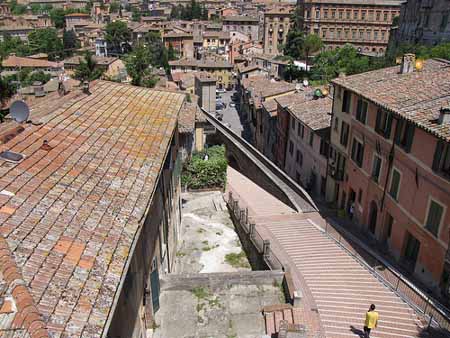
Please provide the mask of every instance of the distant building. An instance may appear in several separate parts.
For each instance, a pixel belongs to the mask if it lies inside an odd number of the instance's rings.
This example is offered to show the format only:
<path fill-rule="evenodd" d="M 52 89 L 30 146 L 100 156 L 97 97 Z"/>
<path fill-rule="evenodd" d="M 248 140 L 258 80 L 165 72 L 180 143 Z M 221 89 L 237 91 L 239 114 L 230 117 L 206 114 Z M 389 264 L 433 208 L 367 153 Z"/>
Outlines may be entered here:
<path fill-rule="evenodd" d="M 194 72 L 201 71 L 207 72 L 214 76 L 217 80 L 217 84 L 218 88 L 232 88 L 234 85 L 234 77 L 232 73 L 233 65 L 225 61 L 217 60 L 206 60 L 184 59 L 180 59 L 182 60 L 169 61 L 169 65 L 172 73 L 183 72 Z"/>
<path fill-rule="evenodd" d="M 198 105 L 205 110 L 210 113 L 214 113 L 216 110 L 216 83 L 217 81 L 215 77 L 207 73 L 195 73 L 195 94 L 198 98 Z"/>
<path fill-rule="evenodd" d="M 393 19 L 399 15 L 401 0 L 377 0 L 373 1 L 355 0 L 351 0 L 343 2 L 338 0 L 313 0 L 312 2 L 304 1 L 304 27 L 307 33 L 318 35 L 324 43 L 326 49 L 330 50 L 340 48 L 346 44 L 350 44 L 363 53 L 376 56 L 384 54 L 388 45 L 389 37 Z"/>
<path fill-rule="evenodd" d="M 51 75 L 56 76 L 62 71 L 63 67 L 63 62 L 56 62 L 28 57 L 19 57 L 12 55 L 5 58 L 2 62 L 3 71 L 14 72 L 18 72 L 22 70 L 38 71 L 42 71 Z"/>
<path fill-rule="evenodd" d="M 293 25 L 292 16 L 294 10 L 294 6 L 284 6 L 270 9 L 264 13 L 264 38 L 263 36 L 264 52 L 266 54 L 273 55 L 277 55 L 282 54 L 281 48 L 286 42 L 287 35 L 289 31 Z"/>
<path fill-rule="evenodd" d="M 78 28 L 81 28 L 88 25 L 92 23 L 90 15 L 85 13 L 73 13 L 65 15 L 66 30 L 72 30 L 77 31 Z"/>
<path fill-rule="evenodd" d="M 194 58 L 194 39 L 192 33 L 180 33 L 170 32 L 163 35 L 163 41 L 166 47 L 172 46 L 177 53 L 178 57 L 183 58 Z"/>
<path fill-rule="evenodd" d="M 257 41 L 259 38 L 259 20 L 257 17 L 241 16 L 224 16 L 223 19 L 223 27 L 224 31 L 230 32 L 231 36 L 236 32 L 244 34 L 249 37 L 250 41 Z"/>
<path fill-rule="evenodd" d="M 414 55 L 405 54 L 401 65 L 356 75 L 338 78 L 332 81 L 335 87 L 331 133 L 331 155 L 329 161 L 329 176 L 327 182 L 327 199 L 348 212 L 353 206 L 355 223 L 363 225 L 360 230 L 375 239 L 391 253 L 405 269 L 411 272 L 426 285 L 448 296 L 450 269 L 449 235 L 450 215 L 450 112 L 449 104 L 450 88 L 442 84 L 450 82 L 450 62 L 432 59 L 416 65 Z"/>
<path fill-rule="evenodd" d="M 103 76 L 112 80 L 123 81 L 127 80 L 127 75 L 126 68 L 124 62 L 120 59 L 116 57 L 107 57 L 93 56 L 93 60 L 94 60 L 96 64 L 96 68 L 100 69 L 104 71 Z M 71 75 L 79 65 L 81 60 L 84 59 L 84 56 L 74 56 L 64 60 L 64 68 L 67 74 Z"/>
<path fill-rule="evenodd" d="M 104 37 L 97 37 L 95 41 L 95 52 L 96 56 L 103 57 L 107 57 L 108 55 L 108 45 Z"/>
<path fill-rule="evenodd" d="M 418 44 L 435 45 L 442 42 L 450 42 L 450 26 L 449 21 L 450 7 L 448 2 L 444 0 L 427 0 L 423 1 L 415 0 L 410 0 L 402 3 L 400 15 L 393 44 L 395 45 L 402 44 Z"/>
<path fill-rule="evenodd" d="M 203 43 L 203 47 L 205 51 L 213 52 L 226 57 L 228 57 L 228 53 L 229 49 L 230 41 L 231 40 L 229 32 L 219 31 L 220 32 L 214 31 L 206 31 L 202 33 Z"/>

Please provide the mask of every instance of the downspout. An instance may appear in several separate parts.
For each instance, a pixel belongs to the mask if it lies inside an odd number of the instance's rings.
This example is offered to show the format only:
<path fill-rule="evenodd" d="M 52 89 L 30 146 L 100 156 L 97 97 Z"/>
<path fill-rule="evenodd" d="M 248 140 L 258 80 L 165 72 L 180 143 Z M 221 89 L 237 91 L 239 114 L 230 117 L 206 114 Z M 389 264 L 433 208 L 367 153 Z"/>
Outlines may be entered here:
<path fill-rule="evenodd" d="M 395 153 L 395 135 L 397 134 L 398 122 L 396 119 L 396 125 L 394 137 L 393 137 L 391 149 L 388 156 L 388 170 L 383 190 L 383 195 L 380 207 L 380 211 L 383 211 L 386 193 L 387 186 L 389 181 L 392 167 Z"/>

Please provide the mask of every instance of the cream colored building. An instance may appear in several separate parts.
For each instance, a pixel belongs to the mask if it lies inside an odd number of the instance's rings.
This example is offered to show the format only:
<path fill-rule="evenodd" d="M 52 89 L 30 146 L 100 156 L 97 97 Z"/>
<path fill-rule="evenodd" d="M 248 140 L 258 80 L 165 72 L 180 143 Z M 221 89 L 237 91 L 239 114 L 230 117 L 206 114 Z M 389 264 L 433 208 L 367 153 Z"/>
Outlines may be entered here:
<path fill-rule="evenodd" d="M 384 55 L 387 47 L 393 19 L 400 14 L 400 5 L 402 1 L 394 0 L 350 0 L 346 1 L 334 0 L 315 0 L 304 4 L 305 12 L 305 16 L 304 27 L 308 33 L 319 35 L 328 50 L 336 49 L 350 43 L 362 53 L 376 56 L 379 55 Z"/>
<path fill-rule="evenodd" d="M 294 10 L 294 6 L 285 6 L 271 9 L 264 13 L 264 54 L 274 55 L 281 54 L 283 46 L 286 42 L 287 35 L 293 23 L 292 19 L 292 15 Z"/>

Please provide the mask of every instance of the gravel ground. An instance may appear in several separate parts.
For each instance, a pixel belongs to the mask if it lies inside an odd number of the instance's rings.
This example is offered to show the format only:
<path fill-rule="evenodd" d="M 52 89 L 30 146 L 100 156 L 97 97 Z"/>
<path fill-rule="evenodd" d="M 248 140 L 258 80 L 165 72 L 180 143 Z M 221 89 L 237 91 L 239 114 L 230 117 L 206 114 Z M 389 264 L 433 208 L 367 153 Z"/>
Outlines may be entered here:
<path fill-rule="evenodd" d="M 188 193 L 182 193 L 183 204 L 182 215 L 182 242 L 178 251 L 175 266 L 175 273 L 199 273 L 230 272 L 251 270 L 246 258 L 240 256 L 237 260 L 236 257 L 242 252 L 242 248 L 222 196 L 222 192 L 218 191 L 210 192 Z M 227 254 L 234 254 L 235 259 L 231 264 L 227 262 L 225 258 Z"/>

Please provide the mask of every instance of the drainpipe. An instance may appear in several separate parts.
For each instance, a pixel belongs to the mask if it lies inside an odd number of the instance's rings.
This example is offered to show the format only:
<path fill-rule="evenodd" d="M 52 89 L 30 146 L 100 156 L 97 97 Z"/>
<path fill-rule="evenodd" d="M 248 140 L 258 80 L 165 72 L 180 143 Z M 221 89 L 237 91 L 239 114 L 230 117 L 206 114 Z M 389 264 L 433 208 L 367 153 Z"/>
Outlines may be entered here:
<path fill-rule="evenodd" d="M 334 108 L 335 96 L 336 90 L 333 90 L 333 98 L 332 103 L 333 101 L 331 114 L 330 133 L 329 148 L 327 156 L 326 167 L 326 186 L 328 182 L 329 170 L 329 162 L 330 152 L 332 144 L 331 140 L 333 131 L 334 112 Z M 325 202 L 327 202 L 327 187 L 325 187 Z"/>
<path fill-rule="evenodd" d="M 383 190 L 383 195 L 380 207 L 380 211 L 383 211 L 386 192 L 387 187 L 390 177 L 392 167 L 395 153 L 395 136 L 397 133 L 398 124 L 398 120 L 396 120 L 396 128 L 393 140 L 392 139 L 392 144 L 390 152 L 388 156 L 388 169 L 386 179 Z"/>

